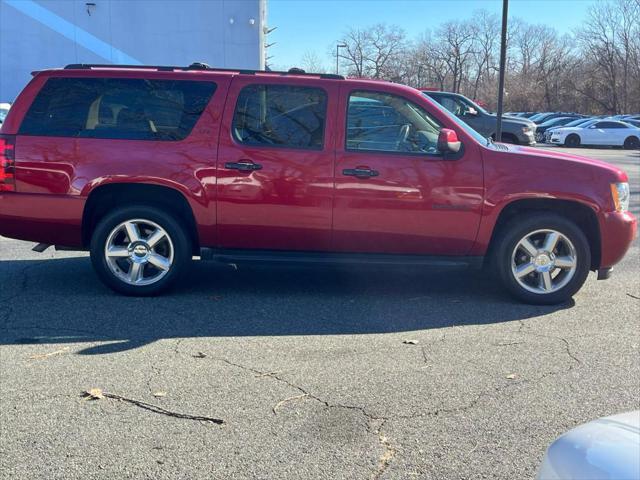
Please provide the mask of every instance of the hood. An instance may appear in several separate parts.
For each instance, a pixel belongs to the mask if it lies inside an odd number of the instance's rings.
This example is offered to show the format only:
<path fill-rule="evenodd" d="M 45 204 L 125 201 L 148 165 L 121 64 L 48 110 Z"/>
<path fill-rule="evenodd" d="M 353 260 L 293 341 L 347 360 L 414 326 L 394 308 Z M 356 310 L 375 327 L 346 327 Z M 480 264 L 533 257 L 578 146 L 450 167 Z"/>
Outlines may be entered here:
<path fill-rule="evenodd" d="M 505 116 L 503 114 L 503 124 L 509 125 L 520 126 L 524 127 L 527 126 L 532 128 L 537 127 L 535 123 L 527 119 L 515 117 Z M 497 119 L 497 115 L 491 113 L 489 116 Z"/>
<path fill-rule="evenodd" d="M 576 131 L 580 131 L 584 129 L 581 127 L 564 127 L 560 126 L 562 127 L 552 127 L 554 131 L 560 131 L 560 130 L 564 132 L 564 131 L 569 132 Z"/>
<path fill-rule="evenodd" d="M 549 447 L 538 475 L 538 479 L 564 479 L 568 478 L 603 479 L 637 478 L 640 467 L 640 411 L 627 413 L 599 419 L 577 427 L 561 436 Z"/>
<path fill-rule="evenodd" d="M 623 170 L 618 168 L 607 162 L 585 157 L 578 155 L 546 149 L 520 146 L 509 145 L 509 151 L 516 154 L 529 156 L 537 158 L 552 159 L 556 161 L 563 161 L 572 163 L 578 165 L 593 167 L 607 171 L 611 176 L 611 181 L 628 181 L 627 175 Z"/>

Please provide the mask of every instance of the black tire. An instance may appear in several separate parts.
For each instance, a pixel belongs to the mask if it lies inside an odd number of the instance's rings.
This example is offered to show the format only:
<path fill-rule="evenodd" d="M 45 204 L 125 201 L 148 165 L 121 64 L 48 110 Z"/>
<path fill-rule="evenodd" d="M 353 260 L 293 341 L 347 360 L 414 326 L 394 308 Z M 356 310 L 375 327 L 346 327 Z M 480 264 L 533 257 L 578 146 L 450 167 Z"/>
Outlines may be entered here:
<path fill-rule="evenodd" d="M 581 143 L 581 141 L 580 137 L 576 134 L 569 134 L 565 139 L 564 146 L 572 148 L 579 147 Z"/>
<path fill-rule="evenodd" d="M 155 207 L 140 205 L 119 208 L 106 215 L 97 225 L 92 234 L 90 250 L 92 264 L 99 278 L 106 286 L 119 293 L 130 296 L 153 296 L 165 291 L 172 286 L 182 277 L 191 261 L 192 255 L 191 243 L 185 227 L 173 216 Z M 115 229 L 124 222 L 135 219 L 152 222 L 161 227 L 166 234 L 165 247 L 173 250 L 172 262 L 163 276 L 153 283 L 146 285 L 135 285 L 127 283 L 116 275 L 109 265 L 105 251 L 106 244 Z M 144 271 L 163 273 L 152 265 L 142 267 L 144 276 Z M 131 264 L 130 260 L 125 258 L 121 261 Z M 130 241 L 125 237 L 124 243 Z M 123 269 L 122 276 L 126 273 Z"/>
<path fill-rule="evenodd" d="M 552 305 L 562 303 L 570 299 L 583 285 L 589 273 L 591 264 L 591 253 L 588 241 L 584 233 L 577 225 L 567 218 L 551 213 L 536 212 L 527 214 L 522 218 L 514 218 L 501 228 L 497 235 L 497 242 L 493 251 L 493 262 L 501 282 L 512 296 L 525 303 L 541 305 Z M 573 275 L 563 287 L 548 293 L 536 293 L 528 290 L 519 283 L 512 269 L 512 259 L 517 245 L 524 237 L 531 233 L 541 230 L 551 230 L 561 233 L 572 243 L 575 250 L 576 265 Z M 535 280 L 537 273 L 532 271 L 531 276 Z"/>
<path fill-rule="evenodd" d="M 638 137 L 634 136 L 630 136 L 625 140 L 624 144 L 624 148 L 627 149 L 631 150 L 640 149 L 640 140 Z"/>

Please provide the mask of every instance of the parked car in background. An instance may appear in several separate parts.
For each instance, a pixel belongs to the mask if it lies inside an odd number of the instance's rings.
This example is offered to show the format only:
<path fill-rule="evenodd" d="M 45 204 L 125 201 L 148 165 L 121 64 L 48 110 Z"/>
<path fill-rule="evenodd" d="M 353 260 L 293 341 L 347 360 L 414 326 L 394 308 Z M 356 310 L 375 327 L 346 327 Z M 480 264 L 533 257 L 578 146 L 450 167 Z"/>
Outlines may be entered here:
<path fill-rule="evenodd" d="M 546 121 L 536 127 L 536 142 L 543 142 L 545 133 L 549 128 L 563 126 L 575 120 L 582 117 L 572 116 L 556 117 Z"/>
<path fill-rule="evenodd" d="M 581 118 L 575 119 L 568 123 L 563 126 L 559 126 L 551 127 L 546 130 L 544 134 L 543 142 L 550 143 L 551 136 L 554 131 L 560 128 L 567 127 L 578 127 L 590 123 L 596 119 L 592 117 L 588 117 L 586 118 Z"/>
<path fill-rule="evenodd" d="M 557 304 L 573 297 L 593 270 L 604 280 L 627 251 L 637 232 L 637 220 L 628 212 L 630 195 L 627 173 L 609 164 L 576 156 L 491 142 L 437 103 L 415 89 L 393 83 L 345 78 L 329 74 L 221 70 L 198 64 L 187 67 L 71 65 L 65 68 L 38 72 L 17 99 L 0 131 L 0 236 L 36 242 L 40 252 L 52 245 L 88 250 L 97 276 L 113 290 L 128 295 L 153 295 L 181 282 L 195 255 L 225 263 L 321 263 L 488 268 L 516 299 L 535 304 Z"/>
<path fill-rule="evenodd" d="M 537 475 L 537 480 L 640 480 L 640 410 L 601 418 L 579 426 L 563 434 L 548 447 Z"/>
<path fill-rule="evenodd" d="M 624 122 L 637 128 L 640 128 L 640 119 L 636 120 L 630 119 L 625 119 Z"/>
<path fill-rule="evenodd" d="M 497 116 L 487 111 L 464 96 L 460 94 L 438 91 L 423 91 L 423 94 L 433 99 L 466 123 L 483 136 L 495 139 L 497 120 Z M 535 124 L 528 120 L 515 117 L 503 117 L 502 126 L 502 142 L 507 143 L 529 145 L 535 144 Z"/>
<path fill-rule="evenodd" d="M 551 144 L 560 144 L 569 147 L 577 147 L 582 145 L 603 146 L 621 146 L 627 149 L 640 149 L 640 129 L 621 121 L 604 119 L 602 120 L 595 120 L 576 127 L 564 127 L 556 129 L 552 132 L 551 139 Z"/>
<path fill-rule="evenodd" d="M 538 113 L 536 112 L 507 112 L 503 115 L 508 116 L 522 118 L 527 118 L 536 114 Z"/>
<path fill-rule="evenodd" d="M 537 126 L 545 122 L 554 118 L 570 116 L 576 117 L 584 117 L 584 115 L 578 114 L 574 112 L 547 112 L 538 114 L 531 117 L 530 120 L 534 122 Z"/>
<path fill-rule="evenodd" d="M 11 107 L 11 104 L 7 103 L 0 103 L 0 124 L 3 123 Z"/>

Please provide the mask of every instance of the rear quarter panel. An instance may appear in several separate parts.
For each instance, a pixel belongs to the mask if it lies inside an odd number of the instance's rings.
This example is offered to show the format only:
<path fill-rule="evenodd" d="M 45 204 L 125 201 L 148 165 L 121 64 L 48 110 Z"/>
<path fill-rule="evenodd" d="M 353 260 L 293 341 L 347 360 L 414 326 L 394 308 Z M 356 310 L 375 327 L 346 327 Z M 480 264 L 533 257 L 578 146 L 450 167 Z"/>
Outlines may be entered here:
<path fill-rule="evenodd" d="M 170 73 L 172 79 L 211 81 L 217 84 L 216 90 L 208 106 L 187 138 L 181 141 L 152 141 L 51 137 L 18 135 L 16 139 L 16 190 L 23 207 L 6 212 L 12 217 L 15 226 L 9 234 L 21 238 L 80 247 L 82 213 L 86 199 L 99 186 L 116 183 L 139 183 L 160 185 L 175 189 L 185 197 L 193 210 L 201 243 L 206 245 L 215 241 L 215 196 L 217 147 L 220 123 L 231 75 L 218 76 L 196 72 L 180 74 Z M 6 133 L 15 133 L 34 96 L 48 77 L 39 74 L 26 88 L 16 105 L 17 109 L 6 124 Z M 100 77 L 140 78 L 140 74 L 113 71 L 108 73 L 100 72 Z M 49 76 L 92 76 L 85 72 L 52 71 Z M 61 233 L 54 234 L 50 231 L 63 216 L 66 222 Z M 145 78 L 167 79 L 167 72 L 145 73 Z M 55 218 L 51 218 L 47 205 L 55 205 L 60 214 Z M 19 233 L 19 225 L 23 225 L 24 231 Z"/>

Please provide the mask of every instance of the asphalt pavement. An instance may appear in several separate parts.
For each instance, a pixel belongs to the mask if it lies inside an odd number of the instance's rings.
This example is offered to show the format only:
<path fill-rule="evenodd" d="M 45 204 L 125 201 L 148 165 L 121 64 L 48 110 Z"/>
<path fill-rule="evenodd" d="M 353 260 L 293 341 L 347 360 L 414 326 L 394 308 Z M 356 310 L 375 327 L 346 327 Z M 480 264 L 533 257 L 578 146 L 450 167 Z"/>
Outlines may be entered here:
<path fill-rule="evenodd" d="M 511 301 L 491 278 L 478 273 L 287 268 L 234 268 L 210 264 L 196 264 L 187 282 L 172 294 L 157 298 L 123 298 L 106 289 L 96 280 L 86 255 L 51 251 L 39 254 L 30 251 L 33 244 L 0 238 L 0 479 L 420 479 L 533 478 L 548 443 L 568 429 L 598 417 L 640 408 L 640 254 L 637 240 L 610 280 L 597 282 L 593 273 L 572 302 L 558 307 L 528 306 Z M 605 149 L 578 151 L 623 167 L 631 176 L 633 212 L 640 213 L 640 153 Z M 90 389 L 96 389 L 93 400 L 81 396 Z"/>

